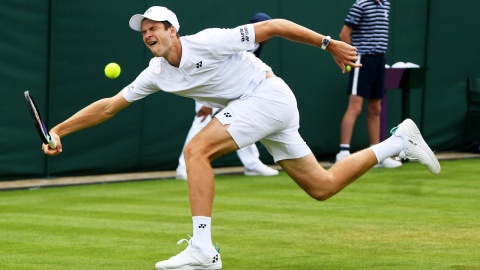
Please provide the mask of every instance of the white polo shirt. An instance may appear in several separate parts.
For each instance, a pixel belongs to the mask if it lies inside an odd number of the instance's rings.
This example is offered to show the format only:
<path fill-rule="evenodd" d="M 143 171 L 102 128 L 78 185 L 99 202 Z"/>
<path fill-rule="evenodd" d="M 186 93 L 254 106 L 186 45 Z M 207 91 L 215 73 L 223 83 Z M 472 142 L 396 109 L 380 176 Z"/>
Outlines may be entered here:
<path fill-rule="evenodd" d="M 204 30 L 194 35 L 181 37 L 182 51 L 182 58 L 178 68 L 171 65 L 162 57 L 152 58 L 148 67 L 128 86 L 123 90 L 123 95 L 127 101 L 133 102 L 160 90 L 192 98 L 206 106 L 212 107 L 223 108 L 232 100 L 250 96 L 257 86 L 265 80 L 265 73 L 272 69 L 252 54 L 246 51 L 254 48 L 255 36 L 253 25 L 249 24 L 230 29 L 213 28 Z"/>

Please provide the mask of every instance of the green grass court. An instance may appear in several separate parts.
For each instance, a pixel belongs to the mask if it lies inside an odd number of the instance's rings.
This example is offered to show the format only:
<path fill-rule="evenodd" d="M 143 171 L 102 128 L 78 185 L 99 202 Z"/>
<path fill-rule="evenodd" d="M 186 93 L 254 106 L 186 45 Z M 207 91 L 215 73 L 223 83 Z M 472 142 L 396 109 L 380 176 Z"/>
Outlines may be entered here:
<path fill-rule="evenodd" d="M 441 161 L 442 171 L 438 176 L 431 175 L 418 163 L 407 163 L 399 169 L 377 169 L 371 171 L 328 201 L 318 202 L 311 199 L 283 173 L 277 177 L 246 177 L 242 175 L 222 175 L 217 177 L 212 236 L 220 245 L 224 269 L 431 269 L 480 269 L 480 189 L 479 158 L 453 161 Z M 179 239 L 188 237 L 192 230 L 186 182 L 173 180 L 158 180 L 24 190 L 0 191 L 0 269 L 116 269 L 152 269 L 155 263 L 176 254 L 185 248 L 185 243 L 177 245 Z"/>

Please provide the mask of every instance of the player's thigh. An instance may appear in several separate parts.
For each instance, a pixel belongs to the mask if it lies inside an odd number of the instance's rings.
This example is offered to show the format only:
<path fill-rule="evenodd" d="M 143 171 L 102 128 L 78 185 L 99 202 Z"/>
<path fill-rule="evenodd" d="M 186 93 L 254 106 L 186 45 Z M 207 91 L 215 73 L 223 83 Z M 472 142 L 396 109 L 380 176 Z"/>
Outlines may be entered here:
<path fill-rule="evenodd" d="M 195 135 L 185 148 L 186 155 L 196 155 L 207 156 L 211 160 L 227 153 L 235 151 L 239 149 L 237 145 L 227 130 L 228 125 L 222 125 L 218 119 L 214 118 L 199 132 Z"/>

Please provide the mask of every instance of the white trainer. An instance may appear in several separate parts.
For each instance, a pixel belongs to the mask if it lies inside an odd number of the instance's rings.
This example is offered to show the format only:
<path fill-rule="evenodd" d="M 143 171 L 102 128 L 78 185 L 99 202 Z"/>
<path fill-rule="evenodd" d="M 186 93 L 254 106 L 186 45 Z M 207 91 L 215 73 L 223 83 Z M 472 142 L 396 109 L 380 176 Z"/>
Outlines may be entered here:
<path fill-rule="evenodd" d="M 350 155 L 350 151 L 346 150 L 344 150 L 340 151 L 339 153 L 337 153 L 336 157 L 336 161 L 334 162 L 337 162 L 341 160 Z"/>
<path fill-rule="evenodd" d="M 175 178 L 179 180 L 187 180 L 187 173 L 185 168 L 177 168 L 176 171 L 176 176 Z"/>
<path fill-rule="evenodd" d="M 402 166 L 403 164 L 401 161 L 395 160 L 391 158 L 388 158 L 375 165 L 374 168 L 396 168 Z"/>
<path fill-rule="evenodd" d="M 246 170 L 244 171 L 244 175 L 249 176 L 275 176 L 279 174 L 279 171 L 275 169 L 271 168 L 264 164 L 259 164 L 255 169 L 251 170 Z"/>
<path fill-rule="evenodd" d="M 160 270 L 213 270 L 222 269 L 222 264 L 219 252 L 215 252 L 215 254 L 207 254 L 201 250 L 192 246 L 192 240 L 182 239 L 176 243 L 179 244 L 185 241 L 188 243 L 187 248 L 183 251 L 167 260 L 161 261 L 155 264 L 155 270 Z"/>
<path fill-rule="evenodd" d="M 410 119 L 406 119 L 397 127 L 392 129 L 391 133 L 395 136 L 401 137 L 404 142 L 404 149 L 400 152 L 398 156 L 402 159 L 412 159 L 417 160 L 426 166 L 429 171 L 433 174 L 438 174 L 441 170 L 441 168 L 437 158 L 433 152 L 424 140 L 418 128 L 414 122 Z"/>

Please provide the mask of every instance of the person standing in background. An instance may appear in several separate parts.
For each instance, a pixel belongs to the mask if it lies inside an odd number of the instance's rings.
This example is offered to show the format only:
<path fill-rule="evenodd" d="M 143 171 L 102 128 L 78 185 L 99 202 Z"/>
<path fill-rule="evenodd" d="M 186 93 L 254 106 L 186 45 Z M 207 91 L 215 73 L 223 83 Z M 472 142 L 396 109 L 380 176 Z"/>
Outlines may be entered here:
<path fill-rule="evenodd" d="M 345 20 L 344 25 L 339 35 L 341 40 L 356 47 L 358 54 L 358 63 L 362 63 L 362 68 L 352 69 L 349 80 L 348 89 L 349 101 L 348 106 L 341 123 L 340 150 L 336 156 L 336 163 L 350 154 L 350 145 L 355 123 L 362 110 L 363 100 L 367 99 L 367 129 L 370 145 L 374 145 L 380 143 L 380 123 L 381 103 L 384 93 L 385 59 L 385 55 L 388 45 L 389 25 L 390 3 L 388 0 L 356 0 L 350 9 Z M 402 166 L 402 162 L 388 158 L 379 163 L 374 167 L 381 168 L 394 168 Z"/>
<path fill-rule="evenodd" d="M 189 131 L 180 156 L 178 166 L 176 170 L 176 179 L 183 180 L 188 180 L 187 176 L 185 159 L 183 151 L 188 142 L 202 129 L 212 120 L 214 115 L 218 112 L 219 108 L 213 108 L 204 106 L 198 102 L 195 102 L 195 108 L 196 114 L 191 127 Z M 260 154 L 257 145 L 253 144 L 242 149 L 237 150 L 236 152 L 245 169 L 243 173 L 247 176 L 275 176 L 279 174 L 279 171 L 269 167 L 260 160 Z M 264 13 L 255 13 L 249 20 L 250 23 L 255 23 L 272 19 L 269 15 Z M 268 40 L 256 43 L 254 49 L 249 51 L 259 58 L 263 46 Z"/>

